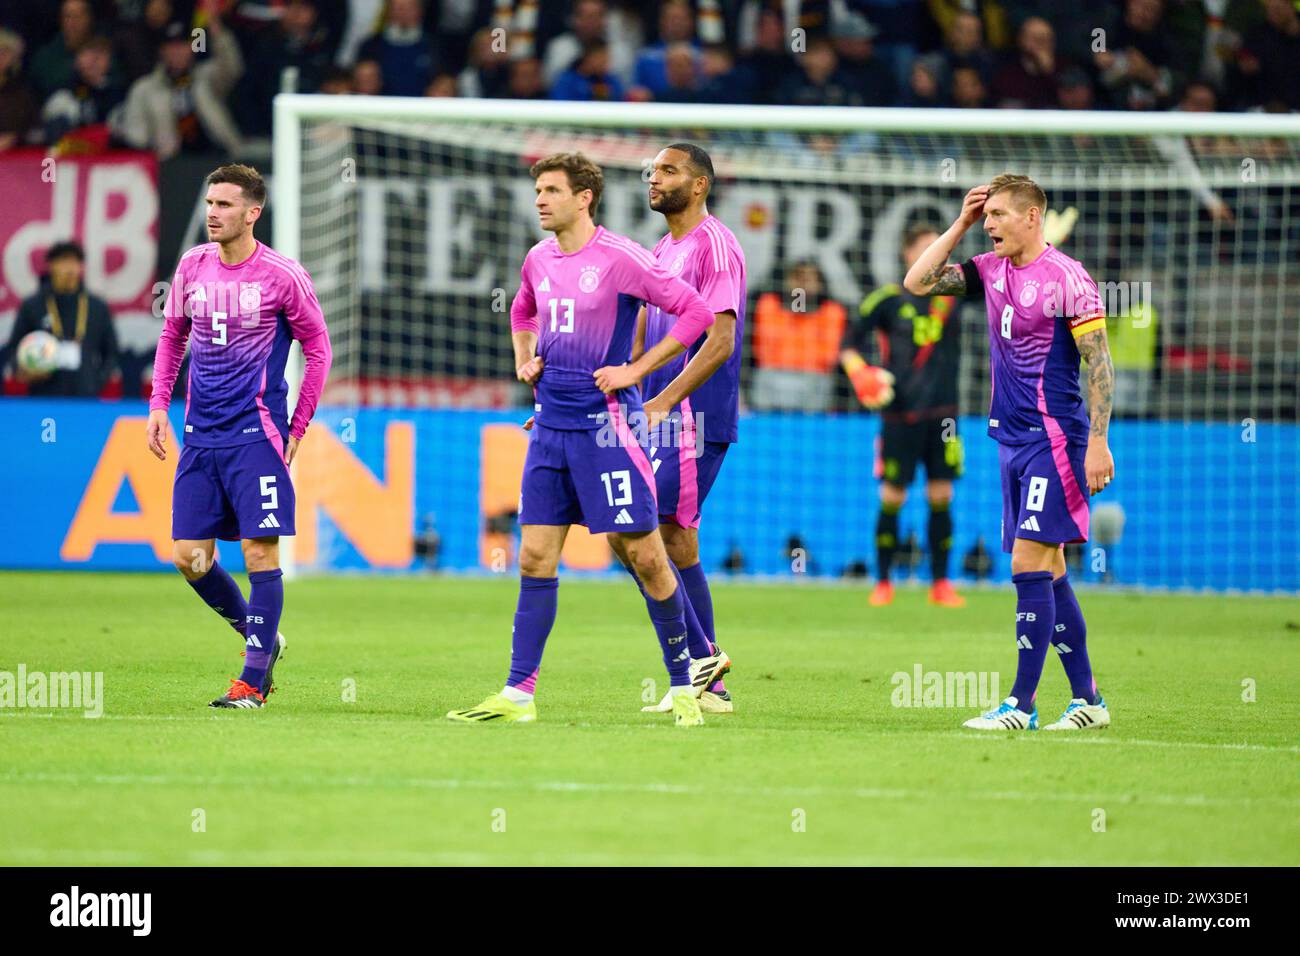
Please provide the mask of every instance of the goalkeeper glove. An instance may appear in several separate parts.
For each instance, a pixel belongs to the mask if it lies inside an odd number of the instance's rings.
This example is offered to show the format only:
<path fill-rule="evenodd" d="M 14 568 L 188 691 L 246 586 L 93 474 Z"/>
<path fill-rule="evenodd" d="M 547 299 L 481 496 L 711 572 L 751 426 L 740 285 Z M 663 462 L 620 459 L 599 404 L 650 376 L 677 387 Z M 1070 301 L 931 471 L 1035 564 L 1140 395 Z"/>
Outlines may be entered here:
<path fill-rule="evenodd" d="M 1058 246 L 1068 239 L 1078 218 L 1078 210 L 1074 207 L 1069 207 L 1058 214 L 1054 209 L 1049 209 L 1044 219 L 1043 232 L 1045 240 L 1054 246 Z"/>
<path fill-rule="evenodd" d="M 887 369 L 869 365 L 857 354 L 845 357 L 842 364 L 861 403 L 869 409 L 879 409 L 889 404 L 894 398 L 894 376 Z"/>

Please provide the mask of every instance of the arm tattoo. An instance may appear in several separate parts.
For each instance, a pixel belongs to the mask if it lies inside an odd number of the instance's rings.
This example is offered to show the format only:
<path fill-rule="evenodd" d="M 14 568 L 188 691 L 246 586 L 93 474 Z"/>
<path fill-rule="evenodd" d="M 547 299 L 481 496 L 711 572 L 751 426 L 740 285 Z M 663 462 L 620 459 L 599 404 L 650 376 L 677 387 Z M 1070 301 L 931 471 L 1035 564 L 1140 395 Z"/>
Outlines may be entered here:
<path fill-rule="evenodd" d="M 960 295 L 966 293 L 966 281 L 961 265 L 949 265 L 945 263 L 934 267 L 923 276 L 922 281 L 930 287 L 928 295 Z"/>
<path fill-rule="evenodd" d="M 1113 404 L 1114 382 L 1114 371 L 1104 328 L 1080 336 L 1077 344 L 1080 352 L 1088 364 L 1088 392 L 1091 423 L 1090 436 L 1106 437 Z"/>

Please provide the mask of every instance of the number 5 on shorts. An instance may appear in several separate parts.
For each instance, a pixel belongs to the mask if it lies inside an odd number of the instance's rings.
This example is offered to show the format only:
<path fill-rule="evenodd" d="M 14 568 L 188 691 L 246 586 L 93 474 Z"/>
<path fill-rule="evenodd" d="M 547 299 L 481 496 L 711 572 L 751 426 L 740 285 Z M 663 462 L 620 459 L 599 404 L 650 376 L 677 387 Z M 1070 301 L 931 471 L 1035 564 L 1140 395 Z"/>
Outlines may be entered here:
<path fill-rule="evenodd" d="M 273 511 L 277 509 L 278 505 L 278 492 L 275 484 L 276 480 L 276 476 L 259 476 L 261 498 L 264 498 L 261 506 L 263 510 Z"/>

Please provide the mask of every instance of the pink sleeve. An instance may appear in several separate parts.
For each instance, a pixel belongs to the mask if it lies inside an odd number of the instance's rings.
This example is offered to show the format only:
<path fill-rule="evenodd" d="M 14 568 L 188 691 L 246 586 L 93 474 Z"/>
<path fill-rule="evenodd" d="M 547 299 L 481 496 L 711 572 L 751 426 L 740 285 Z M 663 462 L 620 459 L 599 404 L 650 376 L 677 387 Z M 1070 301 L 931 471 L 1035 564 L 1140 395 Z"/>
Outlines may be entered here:
<path fill-rule="evenodd" d="M 1105 316 L 1105 308 L 1095 282 L 1082 265 L 1076 264 L 1065 269 L 1066 302 L 1067 306 L 1066 316 L 1074 321 L 1072 325 Z"/>
<path fill-rule="evenodd" d="M 978 254 L 971 258 L 982 280 L 988 273 L 990 268 L 998 262 L 997 252 L 993 251 Z"/>
<path fill-rule="evenodd" d="M 190 330 L 191 321 L 185 310 L 184 276 L 179 264 L 165 301 L 163 315 L 164 323 L 155 354 L 149 410 L 167 410 L 183 360 Z"/>
<path fill-rule="evenodd" d="M 738 316 L 740 312 L 740 294 L 734 262 L 729 249 L 724 245 L 718 250 L 704 255 L 697 273 L 700 277 L 699 293 L 712 313 L 716 314 L 730 311 Z M 710 248 L 702 244 L 705 250 Z"/>
<path fill-rule="evenodd" d="M 625 284 L 626 291 L 679 318 L 667 333 L 688 349 L 714 321 L 714 314 L 695 290 L 681 280 L 668 274 L 643 251 L 643 256 L 630 251 L 623 259 L 623 266 L 628 280 Z"/>
<path fill-rule="evenodd" d="M 300 342 L 304 355 L 304 375 L 290 425 L 290 437 L 301 440 L 309 425 L 319 402 L 332 360 L 332 351 L 326 322 L 309 275 L 299 264 L 293 263 L 290 269 L 290 277 L 284 303 L 285 315 L 295 339 Z"/>
<path fill-rule="evenodd" d="M 535 295 L 527 270 L 528 261 L 526 257 L 521 270 L 521 284 L 512 303 L 510 312 L 512 332 L 529 331 L 540 334 L 540 322 L 537 315 Z"/>
<path fill-rule="evenodd" d="M 301 342 L 304 354 L 305 367 L 304 374 L 289 430 L 292 438 L 301 440 L 309 425 L 319 402 L 332 361 L 332 349 L 327 330 L 323 329 L 313 338 Z"/>
<path fill-rule="evenodd" d="M 284 303 L 285 314 L 295 340 L 304 343 L 315 338 L 328 329 L 309 274 L 303 267 L 296 263 L 291 263 L 289 280 Z"/>

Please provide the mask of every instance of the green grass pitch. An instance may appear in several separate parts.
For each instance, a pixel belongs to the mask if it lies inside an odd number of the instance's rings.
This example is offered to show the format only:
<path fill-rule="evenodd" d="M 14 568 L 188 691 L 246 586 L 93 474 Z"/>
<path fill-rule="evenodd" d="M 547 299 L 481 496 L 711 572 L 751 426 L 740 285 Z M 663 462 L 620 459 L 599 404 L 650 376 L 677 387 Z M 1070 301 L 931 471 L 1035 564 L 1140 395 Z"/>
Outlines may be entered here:
<path fill-rule="evenodd" d="M 902 590 L 893 608 L 868 609 L 863 588 L 714 582 L 720 638 L 737 663 L 730 683 L 738 709 L 687 732 L 673 727 L 670 716 L 641 714 L 644 680 L 666 685 L 658 648 L 637 591 L 623 581 L 566 581 L 538 690 L 538 724 L 454 726 L 443 715 L 498 690 L 506 673 L 515 580 L 351 577 L 292 581 L 282 627 L 290 642 L 270 705 L 262 712 L 217 712 L 205 707 L 239 671 L 239 641 L 176 576 L 4 573 L 0 671 L 103 671 L 104 716 L 86 720 L 79 712 L 0 708 L 0 865 L 266 864 L 1111 864 L 1300 865 L 1299 600 L 1080 592 L 1099 682 L 1116 719 L 1109 731 L 988 736 L 959 728 L 976 707 L 894 707 L 897 671 L 998 671 L 1004 696 L 1014 677 L 1011 591 L 974 591 L 964 611 L 930 608 L 920 591 Z M 1070 695 L 1056 655 L 1050 653 L 1039 698 L 1043 721 L 1054 719 Z"/>

